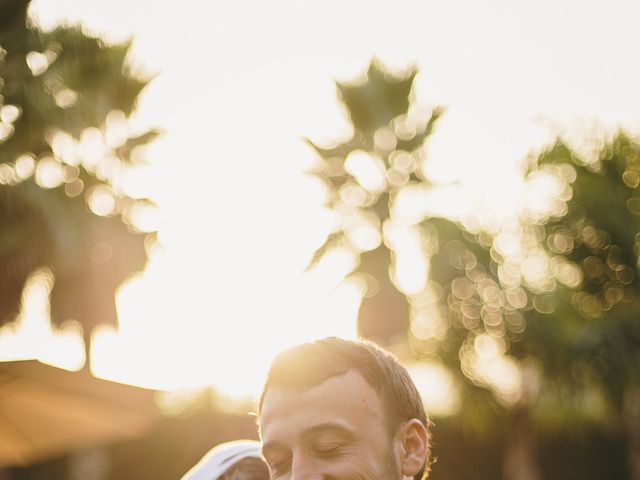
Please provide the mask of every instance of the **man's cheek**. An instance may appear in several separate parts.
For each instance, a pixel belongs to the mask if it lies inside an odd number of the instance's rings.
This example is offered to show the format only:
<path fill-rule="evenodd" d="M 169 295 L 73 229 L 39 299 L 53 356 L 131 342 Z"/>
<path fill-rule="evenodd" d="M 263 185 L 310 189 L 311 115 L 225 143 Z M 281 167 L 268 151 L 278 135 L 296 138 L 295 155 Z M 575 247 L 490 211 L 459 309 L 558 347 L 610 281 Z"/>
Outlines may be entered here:
<path fill-rule="evenodd" d="M 338 480 L 393 480 L 385 477 L 374 464 L 365 461 L 361 458 L 350 458 L 348 459 L 343 459 L 343 463 L 336 470 L 332 476 L 326 478 L 334 478 Z"/>

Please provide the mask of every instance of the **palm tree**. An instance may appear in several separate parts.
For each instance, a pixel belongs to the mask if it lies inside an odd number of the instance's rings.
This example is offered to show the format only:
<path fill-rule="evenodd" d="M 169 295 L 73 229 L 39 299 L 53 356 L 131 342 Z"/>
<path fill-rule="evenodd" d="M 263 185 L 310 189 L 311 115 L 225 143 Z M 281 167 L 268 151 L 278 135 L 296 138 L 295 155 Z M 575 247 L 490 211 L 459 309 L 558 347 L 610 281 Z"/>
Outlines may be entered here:
<path fill-rule="evenodd" d="M 417 118 L 411 110 L 410 92 L 416 72 L 414 68 L 402 75 L 391 74 L 373 60 L 363 81 L 356 84 L 338 84 L 338 92 L 353 125 L 353 137 L 335 146 L 321 146 L 309 141 L 321 158 L 313 173 L 327 184 L 327 204 L 340 218 L 339 227 L 330 233 L 309 264 L 313 268 L 331 248 L 348 248 L 359 260 L 352 273 L 366 278 L 367 287 L 358 316 L 359 333 L 386 346 L 407 340 L 414 357 L 440 361 L 457 375 L 462 405 L 459 419 L 478 431 L 504 432 L 504 479 L 540 479 L 543 475 L 537 456 L 537 430 L 582 424 L 589 421 L 588 403 L 603 390 L 620 424 L 627 425 L 632 464 L 637 465 L 639 437 L 637 428 L 640 324 L 637 320 L 638 218 L 640 211 L 640 151 L 637 144 L 624 134 L 605 146 L 597 162 L 586 165 L 575 152 L 561 142 L 541 154 L 525 173 L 528 181 L 542 174 L 554 174 L 562 185 L 556 199 L 556 210 L 541 218 L 525 218 L 513 231 L 492 232 L 473 230 L 447 218 L 424 218 L 411 227 L 420 234 L 429 275 L 421 291 L 402 291 L 398 286 L 395 265 L 399 253 L 390 236 L 394 222 L 394 203 L 403 189 L 432 186 L 424 174 L 422 147 L 441 111 L 436 108 L 428 118 Z M 365 225 L 371 233 L 363 243 L 356 232 Z M 558 410 L 566 415 L 558 420 Z"/>
<path fill-rule="evenodd" d="M 141 232 L 132 221 L 132 214 L 136 209 L 151 205 L 150 199 L 129 197 L 117 182 L 127 167 L 141 160 L 141 147 L 156 136 L 156 130 L 135 135 L 129 132 L 127 121 L 139 94 L 149 81 L 127 74 L 126 57 L 130 43 L 108 46 L 96 38 L 86 36 L 79 27 L 58 28 L 50 33 L 41 32 L 31 24 L 28 15 L 29 0 L 1 1 L 0 8 L 0 324 L 15 320 L 26 281 L 33 272 L 42 268 L 49 269 L 55 279 L 50 297 L 52 321 L 57 325 L 74 318 L 83 325 L 87 352 L 91 330 L 99 323 L 117 323 L 114 292 L 126 278 L 144 267 L 147 257 L 145 245 L 154 238 L 153 232 Z"/>
<path fill-rule="evenodd" d="M 358 84 L 337 83 L 338 95 L 345 107 L 353 126 L 354 134 L 348 141 L 327 148 L 307 140 L 320 156 L 320 164 L 312 172 L 326 184 L 328 189 L 327 205 L 340 216 L 341 226 L 327 237 L 324 243 L 314 254 L 308 268 L 315 266 L 328 251 L 339 246 L 348 249 L 358 257 L 358 264 L 352 273 L 364 277 L 368 283 L 368 290 L 361 303 L 358 318 L 359 333 L 384 345 L 405 336 L 409 323 L 409 304 L 406 295 L 400 291 L 394 278 L 394 251 L 385 237 L 385 226 L 392 220 L 391 209 L 397 193 L 406 186 L 412 184 L 428 184 L 422 170 L 423 153 L 422 147 L 440 114 L 437 108 L 425 119 L 410 115 L 410 94 L 417 70 L 413 69 L 399 75 L 388 72 L 374 59 L 368 69 L 365 80 Z M 358 241 L 356 231 L 359 227 L 371 229 L 371 240 Z"/>

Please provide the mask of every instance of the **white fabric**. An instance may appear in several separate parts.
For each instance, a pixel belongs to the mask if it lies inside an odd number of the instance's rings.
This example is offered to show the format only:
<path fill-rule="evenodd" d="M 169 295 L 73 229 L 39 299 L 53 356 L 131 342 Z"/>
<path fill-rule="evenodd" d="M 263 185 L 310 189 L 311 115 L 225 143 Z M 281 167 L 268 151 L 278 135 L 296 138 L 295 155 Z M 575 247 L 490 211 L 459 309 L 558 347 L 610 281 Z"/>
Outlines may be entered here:
<path fill-rule="evenodd" d="M 240 460 L 247 457 L 253 457 L 260 458 L 260 442 L 252 440 L 238 440 L 220 444 L 212 449 L 191 469 L 183 476 L 181 480 L 216 480 L 233 465 Z"/>

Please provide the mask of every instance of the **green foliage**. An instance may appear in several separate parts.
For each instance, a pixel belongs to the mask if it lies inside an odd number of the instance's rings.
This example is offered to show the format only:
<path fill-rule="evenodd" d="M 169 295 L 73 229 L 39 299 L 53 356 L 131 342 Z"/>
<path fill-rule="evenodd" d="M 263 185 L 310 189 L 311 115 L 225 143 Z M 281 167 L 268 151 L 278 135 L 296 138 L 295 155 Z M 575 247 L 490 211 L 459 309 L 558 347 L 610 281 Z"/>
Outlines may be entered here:
<path fill-rule="evenodd" d="M 49 268 L 56 279 L 51 294 L 51 319 L 58 324 L 72 318 L 83 323 L 86 338 L 95 324 L 116 322 L 115 291 L 124 280 L 144 267 L 147 259 L 145 245 L 154 235 L 137 230 L 132 219 L 137 210 L 151 205 L 150 200 L 130 198 L 116 181 L 128 166 L 141 160 L 140 149 L 159 133 L 155 131 L 131 133 L 126 118 L 132 112 L 137 97 L 148 81 L 127 74 L 126 58 L 130 43 L 109 46 L 84 34 L 79 27 L 63 27 L 46 34 L 32 26 L 27 16 L 28 0 L 0 1 L 0 184 L 0 324 L 14 319 L 19 309 L 21 295 L 27 279 L 37 268 Z"/>
<path fill-rule="evenodd" d="M 409 107 L 409 96 L 417 70 L 413 69 L 405 75 L 398 78 L 383 70 L 377 62 L 372 61 L 366 74 L 367 80 L 364 84 L 354 85 L 337 83 L 339 97 L 348 109 L 351 120 L 355 129 L 363 134 L 371 141 L 371 135 L 379 128 L 389 126 L 391 121 L 400 115 L 406 114 Z"/>
<path fill-rule="evenodd" d="M 314 267 L 330 249 L 341 247 L 353 250 L 360 260 L 353 273 L 365 277 L 368 288 L 359 311 L 360 334 L 386 345 L 409 334 L 411 350 L 418 358 L 439 360 L 459 375 L 461 414 L 477 430 L 487 430 L 500 413 L 532 411 L 540 420 L 560 421 L 553 411 L 565 411 L 567 422 L 589 421 L 611 410 L 621 412 L 625 391 L 636 387 L 640 376 L 640 322 L 637 318 L 640 194 L 640 147 L 622 132 L 613 141 L 604 145 L 597 161 L 585 164 L 573 150 L 560 141 L 543 153 L 525 174 L 531 180 L 540 175 L 551 176 L 563 185 L 554 209 L 544 219 L 526 220 L 510 234 L 517 253 L 501 245 L 503 233 L 469 232 L 463 225 L 446 218 L 426 218 L 413 227 L 422 233 L 424 254 L 430 264 L 428 284 L 423 292 L 408 294 L 399 290 L 395 278 L 395 252 L 384 231 L 393 221 L 393 204 L 399 192 L 408 186 L 432 187 L 422 169 L 422 147 L 441 111 L 436 108 L 429 118 L 418 121 L 411 114 L 410 92 L 416 70 L 398 76 L 388 73 L 374 60 L 361 84 L 338 84 L 338 92 L 352 122 L 355 134 L 347 142 L 325 148 L 308 141 L 319 154 L 319 165 L 313 173 L 326 183 L 328 190 L 327 205 L 339 214 L 342 224 L 314 254 L 309 266 Z M 349 159 L 360 151 L 377 161 L 386 181 L 377 188 L 367 188 L 349 165 Z M 521 384 L 512 388 L 481 372 L 482 355 L 501 357 Z M 363 248 L 353 241 L 354 215 L 379 231 L 381 241 Z M 394 170 L 399 165 L 410 165 L 401 182 L 394 182 Z M 532 257 L 543 267 L 537 278 L 532 278 Z"/>
<path fill-rule="evenodd" d="M 638 219 L 639 145 L 622 132 L 613 141 L 604 145 L 597 160 L 587 163 L 560 141 L 541 154 L 536 165 L 526 173 L 529 179 L 541 174 L 555 176 L 569 193 L 563 206 L 540 225 L 523 222 L 520 228 L 520 259 L 501 254 L 498 238 L 471 234 L 447 219 L 429 220 L 439 244 L 431 258 L 431 280 L 437 294 L 437 306 L 429 311 L 432 317 L 438 309 L 446 321 L 446 333 L 437 338 L 424 339 L 414 333 L 413 341 L 417 352 L 425 355 L 434 354 L 453 368 L 458 364 L 468 380 L 483 387 L 483 380 L 465 365 L 465 351 L 470 351 L 474 340 L 485 334 L 504 342 L 506 354 L 517 361 L 521 369 L 532 368 L 535 374 L 530 380 L 539 386 L 531 391 L 524 384 L 523 395 L 517 401 L 532 408 L 540 419 L 551 418 L 550 412 L 568 408 L 571 414 L 558 421 L 574 422 L 605 415 L 607 411 L 622 416 L 625 394 L 637 388 L 640 375 L 640 339 L 638 261 L 640 234 Z M 544 266 L 543 283 L 530 281 L 526 257 L 531 254 L 540 255 Z M 496 407 L 510 407 L 511 402 L 499 402 Z"/>
<path fill-rule="evenodd" d="M 386 344 L 397 336 L 407 334 L 409 304 L 406 296 L 399 291 L 392 278 L 394 252 L 382 241 L 384 237 L 383 227 L 391 218 L 390 211 L 397 193 L 408 184 L 428 184 L 422 170 L 423 157 L 421 148 L 441 112 L 436 108 L 428 118 L 420 118 L 410 112 L 411 103 L 410 95 L 416 72 L 415 68 L 401 75 L 389 73 L 375 59 L 370 65 L 363 82 L 355 84 L 337 83 L 338 94 L 346 109 L 354 128 L 354 134 L 347 142 L 326 148 L 307 140 L 319 155 L 319 164 L 313 173 L 327 185 L 328 192 L 327 205 L 340 214 L 343 224 L 337 231 L 330 234 L 324 243 L 314 254 L 308 268 L 315 266 L 329 250 L 339 247 L 350 249 L 360 260 L 353 273 L 364 277 L 371 285 L 361 305 L 359 316 L 359 331 L 364 336 Z M 349 162 L 357 158 L 378 173 L 379 181 L 375 186 L 364 182 Z M 359 245 L 354 239 L 354 228 L 367 226 L 377 232 L 379 239 L 366 245 Z"/>
<path fill-rule="evenodd" d="M 312 172 L 327 184 L 327 206 L 337 214 L 341 224 L 314 254 L 308 268 L 314 267 L 333 248 L 347 248 L 359 258 L 353 274 L 365 279 L 367 285 L 358 316 L 360 335 L 396 348 L 407 339 L 410 353 L 420 360 L 441 362 L 454 376 L 460 408 L 454 422 L 477 439 L 490 442 L 502 438 L 503 478 L 543 478 L 543 469 L 536 455 L 536 445 L 550 435 L 581 435 L 575 432 L 603 431 L 603 425 L 628 439 L 630 458 L 637 455 L 637 418 L 638 404 L 632 402 L 640 388 L 640 279 L 640 145 L 623 132 L 603 145 L 597 159 L 587 162 L 561 140 L 549 147 L 525 173 L 528 182 L 544 179 L 556 189 L 550 208 L 544 215 L 523 213 L 520 224 L 497 232 L 469 231 L 464 225 L 446 218 L 424 218 L 415 225 L 402 225 L 420 234 L 424 259 L 429 263 L 428 274 L 423 291 L 401 291 L 396 276 L 396 261 L 401 253 L 388 232 L 399 222 L 394 215 L 394 203 L 405 188 L 432 188 L 423 168 L 423 146 L 441 112 L 436 108 L 426 120 L 412 115 L 411 86 L 417 72 L 412 69 L 400 77 L 386 71 L 374 60 L 362 82 L 352 85 L 338 84 L 338 93 L 353 124 L 354 134 L 347 142 L 325 147 L 309 142 L 319 155 L 319 166 Z M 383 182 L 372 186 L 359 176 L 355 163 L 365 158 L 382 174 Z M 364 225 L 378 233 L 379 241 L 361 244 L 353 232 Z"/>
<path fill-rule="evenodd" d="M 561 366 L 572 368 L 575 383 L 594 382 L 600 385 L 617 411 L 622 411 L 625 392 L 639 386 L 640 372 L 640 282 L 638 275 L 640 244 L 640 195 L 638 188 L 640 181 L 640 145 L 624 133 L 620 131 L 612 141 L 604 144 L 597 158 L 588 163 L 564 145 L 558 145 L 541 156 L 539 163 L 543 169 L 548 164 L 562 167 L 573 173 L 569 179 L 573 193 L 566 215 L 551 220 L 545 226 L 545 243 L 550 255 L 563 257 L 580 267 L 582 280 L 575 288 L 561 286 L 554 292 L 561 309 L 550 314 L 554 318 L 561 318 L 573 328 L 564 340 L 573 356 L 570 363 Z"/>

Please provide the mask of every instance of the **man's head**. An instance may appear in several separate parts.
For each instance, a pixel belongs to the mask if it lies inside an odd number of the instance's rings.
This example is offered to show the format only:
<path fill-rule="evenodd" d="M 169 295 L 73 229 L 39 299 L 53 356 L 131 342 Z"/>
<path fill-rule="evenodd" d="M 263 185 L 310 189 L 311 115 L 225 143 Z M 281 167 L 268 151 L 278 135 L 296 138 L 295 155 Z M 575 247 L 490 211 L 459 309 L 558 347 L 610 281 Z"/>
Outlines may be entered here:
<path fill-rule="evenodd" d="M 428 420 L 420 397 L 406 369 L 390 354 L 370 343 L 350 341 L 332 337 L 292 348 L 278 355 L 271 366 L 259 404 L 259 423 L 263 446 L 263 454 L 271 470 L 272 478 L 280 480 L 389 480 L 422 479 L 428 471 L 429 447 Z"/>

